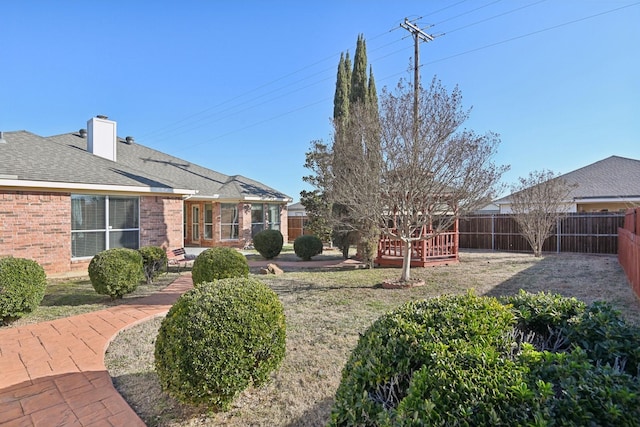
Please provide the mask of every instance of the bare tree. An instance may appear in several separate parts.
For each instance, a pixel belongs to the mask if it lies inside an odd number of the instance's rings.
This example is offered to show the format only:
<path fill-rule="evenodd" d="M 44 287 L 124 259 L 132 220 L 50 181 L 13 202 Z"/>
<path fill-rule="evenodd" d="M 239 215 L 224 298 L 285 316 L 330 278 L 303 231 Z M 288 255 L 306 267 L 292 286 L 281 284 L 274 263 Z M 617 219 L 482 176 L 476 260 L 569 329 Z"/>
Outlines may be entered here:
<path fill-rule="evenodd" d="M 350 116 L 349 139 L 362 141 L 363 149 L 341 154 L 348 157 L 341 160 L 350 167 L 350 176 L 358 176 L 357 180 L 333 180 L 331 191 L 333 201 L 349 206 L 349 217 L 364 223 L 378 224 L 383 234 L 402 241 L 404 257 L 400 281 L 410 281 L 411 244 L 415 241 L 430 239 L 448 230 L 462 213 L 483 205 L 493 197 L 500 177 L 509 168 L 495 165 L 492 161 L 500 138 L 494 133 L 478 135 L 472 131 L 460 128 L 469 116 L 469 110 L 463 110 L 461 92 L 456 88 L 450 94 L 435 77 L 430 87 L 419 91 L 417 123 L 414 119 L 414 87 L 400 82 L 395 93 L 383 89 L 379 117 L 373 117 L 364 110 L 355 109 Z M 378 152 L 368 152 L 366 141 L 378 138 L 380 143 Z"/>
<path fill-rule="evenodd" d="M 524 178 L 520 177 L 518 183 L 511 187 L 512 194 L 508 198 L 513 217 L 520 227 L 522 233 L 533 250 L 535 257 L 540 257 L 542 253 L 542 248 L 545 241 L 550 235 L 557 222 L 567 214 L 569 210 L 568 197 L 570 193 L 576 186 L 568 183 L 563 179 L 548 170 L 530 172 L 528 177 Z"/>

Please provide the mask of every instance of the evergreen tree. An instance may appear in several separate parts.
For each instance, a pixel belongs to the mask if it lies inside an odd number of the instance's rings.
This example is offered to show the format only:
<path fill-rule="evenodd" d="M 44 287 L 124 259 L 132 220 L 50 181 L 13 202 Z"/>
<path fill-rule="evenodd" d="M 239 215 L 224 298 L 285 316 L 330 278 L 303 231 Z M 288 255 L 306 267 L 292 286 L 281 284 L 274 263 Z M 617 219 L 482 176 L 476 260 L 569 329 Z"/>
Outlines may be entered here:
<path fill-rule="evenodd" d="M 348 115 L 349 102 L 350 72 L 348 68 L 344 53 L 341 53 L 337 74 L 335 95 L 334 96 L 334 107 L 333 116 L 334 120 L 345 119 Z M 347 54 L 347 60 L 348 58 L 348 52 Z"/>
<path fill-rule="evenodd" d="M 376 116 L 379 115 L 377 91 L 373 74 L 372 65 L 370 67 L 367 96 L 368 98 L 368 105 L 370 106 L 372 114 Z"/>
<path fill-rule="evenodd" d="M 362 103 L 366 105 L 368 100 L 367 91 L 368 93 L 367 74 L 367 65 L 366 44 L 364 40 L 364 36 L 361 33 L 358 37 L 354 59 L 353 72 L 351 76 L 351 86 L 349 95 L 350 107 L 357 103 Z"/>
<path fill-rule="evenodd" d="M 318 206 L 312 199 L 320 198 L 325 201 L 323 209 L 329 209 L 333 228 L 333 240 L 347 258 L 350 244 L 357 243 L 359 253 L 365 262 L 372 266 L 379 234 L 377 226 L 372 223 L 354 222 L 349 215 L 350 207 L 343 203 L 332 203 L 331 193 L 335 185 L 356 181 L 361 178 L 355 172 L 354 165 L 359 162 L 366 162 L 375 166 L 379 161 L 379 138 L 368 139 L 363 136 L 375 134 L 369 130 L 365 132 L 363 128 L 378 123 L 378 101 L 372 67 L 369 67 L 369 76 L 367 76 L 367 66 L 366 43 L 364 37 L 361 33 L 357 40 L 353 66 L 348 51 L 340 56 L 337 73 L 333 115 L 334 127 L 333 144 L 324 154 L 318 151 L 318 145 L 307 154 L 307 160 L 317 158 L 321 155 L 330 157 L 330 173 L 324 176 L 324 186 L 314 185 L 317 192 L 305 194 L 302 201 L 308 211 Z M 313 176 L 308 176 L 306 180 L 313 184 Z M 308 168 L 314 170 L 309 163 Z"/>

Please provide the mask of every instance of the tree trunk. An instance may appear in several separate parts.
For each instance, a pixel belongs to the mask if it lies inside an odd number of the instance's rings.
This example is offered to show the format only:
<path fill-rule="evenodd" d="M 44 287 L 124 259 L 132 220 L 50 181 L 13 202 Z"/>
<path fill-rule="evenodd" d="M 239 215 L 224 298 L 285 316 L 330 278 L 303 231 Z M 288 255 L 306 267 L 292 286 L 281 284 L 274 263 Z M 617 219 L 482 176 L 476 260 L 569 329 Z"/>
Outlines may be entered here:
<path fill-rule="evenodd" d="M 541 257 L 542 254 L 541 253 L 542 246 L 541 244 L 536 242 L 534 246 L 534 257 Z"/>
<path fill-rule="evenodd" d="M 411 241 L 407 240 L 403 242 L 404 249 L 403 254 L 403 263 L 402 268 L 401 281 L 406 281 L 410 280 L 410 275 L 411 253 Z"/>

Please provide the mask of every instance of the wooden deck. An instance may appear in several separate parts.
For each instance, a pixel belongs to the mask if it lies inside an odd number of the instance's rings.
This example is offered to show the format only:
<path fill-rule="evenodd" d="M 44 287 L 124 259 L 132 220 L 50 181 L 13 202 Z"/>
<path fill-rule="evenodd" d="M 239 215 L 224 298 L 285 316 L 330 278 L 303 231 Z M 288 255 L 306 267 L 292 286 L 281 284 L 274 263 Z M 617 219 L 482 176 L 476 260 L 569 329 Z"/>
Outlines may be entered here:
<path fill-rule="evenodd" d="M 411 267 L 423 267 L 455 263 L 459 262 L 458 251 L 458 235 L 457 231 L 452 231 L 439 234 L 427 240 L 416 241 L 412 243 L 411 250 Z M 395 267 L 402 266 L 404 253 L 402 241 L 383 236 L 379 241 L 378 252 L 375 262 L 378 265 L 384 267 Z"/>

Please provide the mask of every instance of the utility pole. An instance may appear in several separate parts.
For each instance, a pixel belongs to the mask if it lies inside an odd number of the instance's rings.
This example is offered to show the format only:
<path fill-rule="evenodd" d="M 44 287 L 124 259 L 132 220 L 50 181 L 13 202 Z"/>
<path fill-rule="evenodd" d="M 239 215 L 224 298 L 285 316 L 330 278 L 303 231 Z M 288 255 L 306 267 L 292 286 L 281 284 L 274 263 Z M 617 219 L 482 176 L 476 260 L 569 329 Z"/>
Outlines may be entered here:
<path fill-rule="evenodd" d="M 414 118 L 414 142 L 417 142 L 418 132 L 419 127 L 418 124 L 418 115 L 419 81 L 419 45 L 420 41 L 428 42 L 433 41 L 435 37 L 432 35 L 427 33 L 416 25 L 405 18 L 404 22 L 400 24 L 401 27 L 409 31 L 413 35 L 414 41 L 414 112 L 413 110 Z"/>

